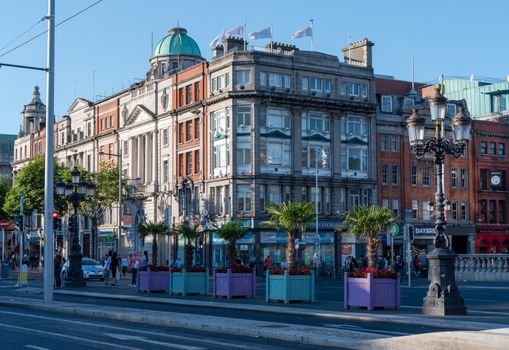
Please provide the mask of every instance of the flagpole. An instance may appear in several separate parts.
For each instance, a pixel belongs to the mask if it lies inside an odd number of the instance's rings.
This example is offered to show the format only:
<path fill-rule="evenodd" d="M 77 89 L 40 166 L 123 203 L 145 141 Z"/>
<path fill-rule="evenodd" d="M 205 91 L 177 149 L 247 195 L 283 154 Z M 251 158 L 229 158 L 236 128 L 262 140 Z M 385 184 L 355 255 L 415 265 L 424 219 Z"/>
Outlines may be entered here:
<path fill-rule="evenodd" d="M 273 50 L 273 31 L 272 22 L 270 25 L 271 40 L 270 45 L 270 51 L 272 54 Z"/>
<path fill-rule="evenodd" d="M 244 51 L 247 51 L 247 47 L 246 34 L 247 28 L 246 23 L 246 19 L 244 22 L 244 34 L 243 32 L 244 36 L 243 34 L 244 40 Z"/>
<path fill-rule="evenodd" d="M 314 32 L 313 28 L 314 20 L 312 19 L 310 19 L 311 35 L 311 51 L 314 51 L 314 36 L 313 38 Z"/>
<path fill-rule="evenodd" d="M 347 63 L 351 64 L 351 37 L 349 34 L 348 38 L 348 42 L 349 54 L 349 62 Z"/>

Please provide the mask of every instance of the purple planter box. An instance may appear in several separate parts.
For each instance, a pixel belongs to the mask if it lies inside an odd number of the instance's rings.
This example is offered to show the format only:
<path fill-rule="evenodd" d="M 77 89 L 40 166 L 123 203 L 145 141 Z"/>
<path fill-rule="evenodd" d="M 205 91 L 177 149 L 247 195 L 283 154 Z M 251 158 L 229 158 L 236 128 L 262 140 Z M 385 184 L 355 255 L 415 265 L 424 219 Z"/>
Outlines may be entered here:
<path fill-rule="evenodd" d="M 252 273 L 234 273 L 228 268 L 226 273 L 219 273 L 214 270 L 213 275 L 213 297 L 222 296 L 226 296 L 229 300 L 233 297 L 242 296 L 253 298 L 256 298 L 256 271 L 254 268 Z"/>
<path fill-rule="evenodd" d="M 149 293 L 157 291 L 161 291 L 164 292 L 168 290 L 169 282 L 169 271 L 164 271 L 154 272 L 147 268 L 147 271 L 139 271 L 137 278 L 137 286 L 138 292 L 144 292 Z"/>
<path fill-rule="evenodd" d="M 359 278 L 349 277 L 347 272 L 344 275 L 344 305 L 346 309 L 352 306 L 367 307 L 368 310 L 372 310 L 376 307 L 391 307 L 399 309 L 400 305 L 400 276 L 398 273 L 396 279 L 382 278 L 373 278 L 372 274 L 368 273 L 367 278 Z"/>

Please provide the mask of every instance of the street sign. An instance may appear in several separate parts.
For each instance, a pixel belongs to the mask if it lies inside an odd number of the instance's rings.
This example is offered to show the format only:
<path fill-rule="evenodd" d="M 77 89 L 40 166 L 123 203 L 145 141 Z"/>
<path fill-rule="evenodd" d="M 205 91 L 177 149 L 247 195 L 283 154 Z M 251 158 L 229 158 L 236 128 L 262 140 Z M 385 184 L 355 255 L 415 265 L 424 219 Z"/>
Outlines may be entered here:
<path fill-rule="evenodd" d="M 391 235 L 394 236 L 399 236 L 400 232 L 400 228 L 398 224 L 394 222 L 390 224 L 388 229 Z"/>

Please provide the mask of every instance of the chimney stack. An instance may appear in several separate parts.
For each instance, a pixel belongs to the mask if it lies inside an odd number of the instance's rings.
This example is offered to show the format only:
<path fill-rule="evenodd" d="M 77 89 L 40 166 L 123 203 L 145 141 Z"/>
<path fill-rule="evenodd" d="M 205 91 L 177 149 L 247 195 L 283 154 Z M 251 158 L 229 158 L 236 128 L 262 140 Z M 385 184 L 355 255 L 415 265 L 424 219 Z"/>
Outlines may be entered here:
<path fill-rule="evenodd" d="M 374 43 L 365 38 L 364 39 L 351 43 L 342 49 L 344 56 L 344 62 L 354 64 L 360 65 L 368 67 L 372 67 L 372 47 Z"/>

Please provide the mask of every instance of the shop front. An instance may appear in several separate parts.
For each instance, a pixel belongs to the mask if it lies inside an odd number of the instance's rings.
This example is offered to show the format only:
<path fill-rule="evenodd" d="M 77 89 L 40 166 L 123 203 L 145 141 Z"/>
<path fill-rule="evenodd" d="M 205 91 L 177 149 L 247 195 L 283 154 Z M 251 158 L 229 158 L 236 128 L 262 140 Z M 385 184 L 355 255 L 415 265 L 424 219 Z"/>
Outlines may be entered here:
<path fill-rule="evenodd" d="M 251 256 L 255 255 L 255 244 L 254 235 L 253 231 L 248 231 L 243 238 L 237 240 L 237 252 L 239 255 L 241 263 L 245 265 L 249 264 L 250 258 Z M 217 232 L 212 232 L 212 266 L 213 268 L 226 266 L 226 249 L 228 242 L 218 237 Z"/>
<path fill-rule="evenodd" d="M 98 256 L 98 260 L 99 260 L 106 255 L 107 255 L 110 250 L 114 252 L 115 235 L 113 230 L 98 230 L 97 236 Z"/>
<path fill-rule="evenodd" d="M 475 229 L 474 225 L 466 224 L 468 225 L 456 225 L 448 224 L 446 227 L 446 232 L 450 240 L 451 244 L 450 248 L 457 254 L 467 254 L 471 252 L 470 242 L 470 237 L 475 236 Z M 426 254 L 430 252 L 434 249 L 435 228 L 435 224 L 414 224 L 414 240 L 412 244 L 414 253 L 424 253 Z"/>
<path fill-rule="evenodd" d="M 509 226 L 490 226 L 486 225 L 484 226 L 478 226 L 475 241 L 475 254 L 498 254 L 502 253 L 509 254 Z"/>

